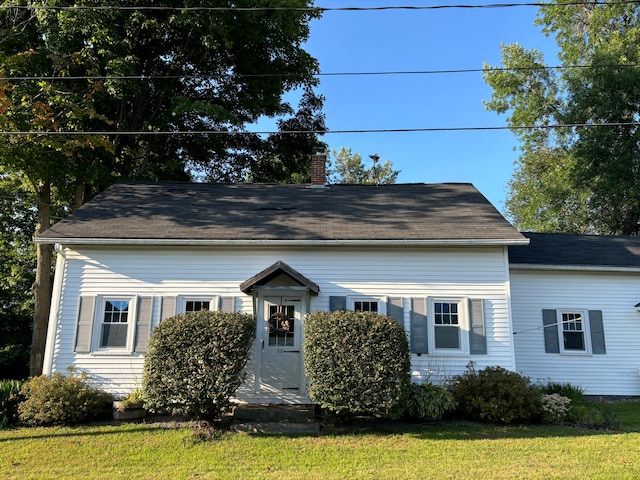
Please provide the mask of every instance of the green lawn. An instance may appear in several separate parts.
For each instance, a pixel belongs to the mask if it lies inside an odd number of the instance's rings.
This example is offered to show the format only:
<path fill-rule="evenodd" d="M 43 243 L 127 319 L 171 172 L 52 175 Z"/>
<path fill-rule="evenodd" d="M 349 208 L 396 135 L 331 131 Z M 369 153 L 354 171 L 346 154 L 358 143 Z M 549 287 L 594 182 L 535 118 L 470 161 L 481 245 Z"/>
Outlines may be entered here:
<path fill-rule="evenodd" d="M 609 404 L 621 423 L 621 431 L 609 432 L 567 427 L 532 426 L 520 427 L 500 427 L 466 423 L 445 423 L 437 425 L 411 425 L 400 428 L 329 429 L 319 436 L 261 435 L 228 432 L 209 442 L 194 442 L 191 430 L 162 428 L 151 424 L 106 425 L 71 428 L 26 428 L 0 431 L 0 479 L 50 478 L 203 479 L 388 479 L 463 478 L 486 479 L 522 478 L 596 478 L 627 479 L 640 478 L 640 403 Z"/>

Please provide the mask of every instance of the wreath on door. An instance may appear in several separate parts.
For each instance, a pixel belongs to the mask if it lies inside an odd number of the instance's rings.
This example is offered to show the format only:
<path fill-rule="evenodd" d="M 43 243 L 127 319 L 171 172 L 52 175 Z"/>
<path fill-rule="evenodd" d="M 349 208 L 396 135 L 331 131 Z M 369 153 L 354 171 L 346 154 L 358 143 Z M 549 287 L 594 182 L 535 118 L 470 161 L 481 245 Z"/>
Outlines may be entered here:
<path fill-rule="evenodd" d="M 293 331 L 293 323 L 291 318 L 287 316 L 284 312 L 275 312 L 269 319 L 269 333 L 289 333 Z"/>

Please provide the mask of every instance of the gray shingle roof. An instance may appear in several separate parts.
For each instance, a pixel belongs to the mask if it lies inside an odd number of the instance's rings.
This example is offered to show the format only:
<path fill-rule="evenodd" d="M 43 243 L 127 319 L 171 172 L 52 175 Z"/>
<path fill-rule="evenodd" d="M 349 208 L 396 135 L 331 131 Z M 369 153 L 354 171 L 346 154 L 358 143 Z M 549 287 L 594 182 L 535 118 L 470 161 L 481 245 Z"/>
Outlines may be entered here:
<path fill-rule="evenodd" d="M 75 243 L 88 239 L 115 242 L 119 239 L 143 243 L 154 240 L 163 243 L 194 241 L 206 242 L 307 241 L 436 242 L 491 242 L 506 244 L 527 242 L 471 184 L 403 184 L 374 186 L 356 185 L 335 185 L 324 187 L 303 185 L 263 184 L 139 183 L 116 183 L 72 214 L 43 233 L 37 241 Z"/>
<path fill-rule="evenodd" d="M 585 235 L 540 233 L 523 233 L 530 241 L 530 246 L 509 246 L 509 253 L 510 264 L 598 267 L 640 267 L 640 237 Z"/>

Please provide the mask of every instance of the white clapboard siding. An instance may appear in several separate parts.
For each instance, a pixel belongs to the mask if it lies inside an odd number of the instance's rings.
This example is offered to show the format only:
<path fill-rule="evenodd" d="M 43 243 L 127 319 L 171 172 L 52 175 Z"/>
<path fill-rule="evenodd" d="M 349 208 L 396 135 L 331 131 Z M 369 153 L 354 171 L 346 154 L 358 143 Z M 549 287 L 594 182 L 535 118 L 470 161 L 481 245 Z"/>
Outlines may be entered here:
<path fill-rule="evenodd" d="M 640 395 L 640 313 L 634 307 L 640 300 L 640 277 L 637 273 L 542 271 L 514 269 L 511 273 L 512 311 L 517 370 L 539 382 L 553 381 L 570 383 L 581 386 L 588 395 Z M 570 308 L 602 311 L 606 354 L 582 355 L 563 355 L 556 353 L 546 353 L 542 326 L 542 309 L 557 309 Z"/>
<path fill-rule="evenodd" d="M 74 353 L 74 346 L 78 301 L 81 296 L 118 295 L 153 297 L 152 325 L 156 327 L 160 318 L 160 302 L 163 297 L 194 296 L 236 296 L 236 309 L 252 314 L 252 298 L 239 290 L 239 284 L 281 260 L 320 286 L 320 295 L 311 297 L 310 311 L 329 310 L 329 297 L 334 296 L 352 296 L 401 297 L 404 303 L 405 325 L 409 325 L 409 305 L 411 297 L 480 298 L 484 300 L 488 354 L 451 357 L 412 356 L 414 379 L 438 381 L 462 372 L 471 360 L 479 367 L 498 364 L 511 369 L 515 368 L 511 340 L 508 269 L 504 247 L 468 247 L 386 249 L 378 248 L 365 249 L 325 247 L 314 250 L 309 248 L 191 248 L 146 248 L 140 247 L 104 249 L 96 247 L 65 251 L 64 268 L 58 267 L 56 312 L 52 312 L 51 323 L 56 334 L 50 341 L 45 367 L 46 372 L 65 371 L 70 365 L 96 376 L 110 390 L 119 392 L 133 389 L 141 381 L 144 354 L 108 355 Z M 247 385 L 253 384 L 252 359 L 247 369 Z"/>

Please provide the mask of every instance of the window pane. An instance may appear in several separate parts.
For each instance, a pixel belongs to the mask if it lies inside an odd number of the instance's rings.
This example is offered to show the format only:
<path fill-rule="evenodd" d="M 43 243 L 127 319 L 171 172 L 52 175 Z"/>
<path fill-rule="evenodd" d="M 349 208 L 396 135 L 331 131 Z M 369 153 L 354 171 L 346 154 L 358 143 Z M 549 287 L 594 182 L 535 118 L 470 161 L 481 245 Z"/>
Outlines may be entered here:
<path fill-rule="evenodd" d="M 439 327 L 435 327 L 435 347 L 439 349 L 460 349 L 459 328 L 455 327 L 441 326 Z"/>
<path fill-rule="evenodd" d="M 126 347 L 127 333 L 128 325 L 121 323 L 120 324 L 114 323 L 102 325 L 102 332 L 100 346 L 101 348 L 110 347 L 118 348 Z"/>
<path fill-rule="evenodd" d="M 210 310 L 210 302 L 208 301 L 187 301 L 185 306 L 185 310 L 187 313 L 192 312 L 194 312 L 202 310 Z"/>
<path fill-rule="evenodd" d="M 564 346 L 565 350 L 572 350 L 583 351 L 585 350 L 584 335 L 582 332 L 563 332 Z"/>

